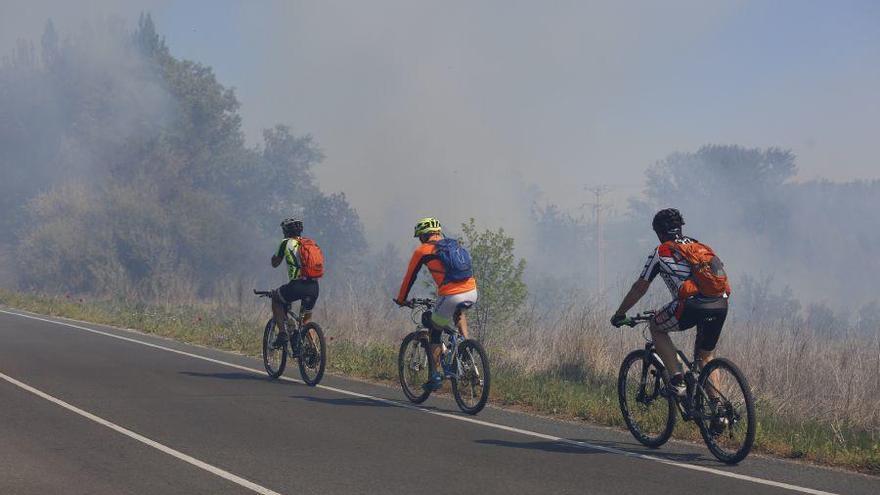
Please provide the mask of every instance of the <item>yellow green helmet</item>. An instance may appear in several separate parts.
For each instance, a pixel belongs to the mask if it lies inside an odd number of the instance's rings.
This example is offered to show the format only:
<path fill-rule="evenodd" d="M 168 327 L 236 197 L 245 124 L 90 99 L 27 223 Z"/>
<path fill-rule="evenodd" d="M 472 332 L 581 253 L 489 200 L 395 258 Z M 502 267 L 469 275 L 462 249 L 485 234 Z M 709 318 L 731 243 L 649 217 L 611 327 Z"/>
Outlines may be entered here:
<path fill-rule="evenodd" d="M 414 237 L 418 237 L 425 234 L 434 233 L 441 233 L 441 226 L 440 221 L 433 217 L 426 217 L 419 220 L 416 225 L 414 229 Z"/>

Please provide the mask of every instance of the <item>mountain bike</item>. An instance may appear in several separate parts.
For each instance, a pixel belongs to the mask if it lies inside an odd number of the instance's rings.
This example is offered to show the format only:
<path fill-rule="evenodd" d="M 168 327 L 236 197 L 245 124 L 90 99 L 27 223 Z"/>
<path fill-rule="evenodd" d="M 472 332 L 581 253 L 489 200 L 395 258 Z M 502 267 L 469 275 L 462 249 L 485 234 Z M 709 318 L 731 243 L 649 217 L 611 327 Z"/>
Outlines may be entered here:
<path fill-rule="evenodd" d="M 488 399 L 490 387 L 490 374 L 488 358 L 481 344 L 474 339 L 464 339 L 457 330 L 444 327 L 442 340 L 443 350 L 440 362 L 443 377 L 450 380 L 454 397 L 459 408 L 467 414 L 475 415 L 483 409 Z M 417 326 L 415 330 L 404 337 L 399 350 L 398 363 L 399 378 L 404 394 L 412 403 L 422 403 L 430 396 L 431 390 L 422 386 L 430 380 L 431 373 L 436 367 L 430 346 L 431 310 L 434 306 L 434 301 L 430 299 L 413 299 L 406 304 L 412 309 L 412 320 Z"/>
<path fill-rule="evenodd" d="M 740 462 L 750 453 L 755 437 L 756 423 L 753 394 L 745 377 L 738 367 L 728 359 L 715 358 L 700 370 L 698 363 L 689 361 L 683 352 L 677 351 L 678 357 L 685 366 L 686 396 L 680 397 L 666 386 L 670 377 L 647 332 L 643 330 L 645 346 L 628 354 L 623 360 L 618 377 L 618 391 L 620 408 L 629 431 L 639 442 L 648 447 L 656 448 L 666 443 L 671 436 L 677 419 L 676 409 L 684 421 L 695 420 L 703 439 L 712 454 L 722 462 L 732 464 Z M 654 316 L 655 312 L 645 312 L 628 319 L 630 328 L 647 322 Z"/>
<path fill-rule="evenodd" d="M 286 323 L 289 337 L 286 345 L 278 347 L 273 344 L 278 335 L 278 327 L 275 323 L 274 318 L 270 318 L 265 327 L 263 336 L 262 351 L 264 366 L 270 378 L 275 379 L 282 375 L 286 367 L 288 356 L 295 356 L 298 361 L 299 368 L 302 379 L 308 386 L 316 386 L 321 380 L 325 371 L 326 361 L 326 349 L 324 333 L 319 325 L 314 322 L 302 323 L 303 319 L 302 315 L 291 312 L 291 304 L 285 305 Z M 262 291 L 253 290 L 254 294 L 260 297 L 274 298 L 276 290 Z"/>

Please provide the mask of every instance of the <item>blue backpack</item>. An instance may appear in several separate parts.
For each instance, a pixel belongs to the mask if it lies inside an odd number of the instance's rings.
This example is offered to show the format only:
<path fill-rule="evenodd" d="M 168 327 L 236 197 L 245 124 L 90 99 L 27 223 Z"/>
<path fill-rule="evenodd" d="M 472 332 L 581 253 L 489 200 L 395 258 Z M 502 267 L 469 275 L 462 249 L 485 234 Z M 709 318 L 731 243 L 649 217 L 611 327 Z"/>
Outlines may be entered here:
<path fill-rule="evenodd" d="M 473 275 L 472 261 L 471 256 L 467 249 L 460 244 L 457 239 L 447 238 L 443 238 L 435 243 L 435 253 L 443 265 L 446 271 L 444 283 L 462 281 L 472 277 Z"/>

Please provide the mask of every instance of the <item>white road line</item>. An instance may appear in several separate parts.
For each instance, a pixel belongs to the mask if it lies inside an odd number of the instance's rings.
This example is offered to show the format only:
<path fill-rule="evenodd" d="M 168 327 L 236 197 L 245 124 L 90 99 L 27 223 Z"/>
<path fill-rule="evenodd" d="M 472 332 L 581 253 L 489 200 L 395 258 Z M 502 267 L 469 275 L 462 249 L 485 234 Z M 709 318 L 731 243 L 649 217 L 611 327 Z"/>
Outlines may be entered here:
<path fill-rule="evenodd" d="M 676 467 L 793 491 L 813 495 L 838 495 L 833 493 L 747 475 L 691 464 L 668 460 L 658 457 L 556 436 L 494 423 L 460 415 L 427 409 L 410 404 L 324 385 L 317 385 L 318 388 L 338 393 L 414 410 L 446 418 L 542 439 L 654 462 Z M 190 357 L 257 374 L 264 375 L 266 371 L 199 355 L 119 335 L 65 322 L 0 309 L 0 313 L 4 313 L 21 317 L 69 327 Z M 283 376 L 279 379 L 303 384 L 302 381 Z"/>
<path fill-rule="evenodd" d="M 247 480 L 229 472 L 171 448 L 81 409 L 0 372 L 0 378 L 26 391 L 75 413 L 94 422 L 106 427 L 171 456 L 195 466 L 210 473 L 239 485 L 261 495 L 282 495 L 274 491 Z"/>

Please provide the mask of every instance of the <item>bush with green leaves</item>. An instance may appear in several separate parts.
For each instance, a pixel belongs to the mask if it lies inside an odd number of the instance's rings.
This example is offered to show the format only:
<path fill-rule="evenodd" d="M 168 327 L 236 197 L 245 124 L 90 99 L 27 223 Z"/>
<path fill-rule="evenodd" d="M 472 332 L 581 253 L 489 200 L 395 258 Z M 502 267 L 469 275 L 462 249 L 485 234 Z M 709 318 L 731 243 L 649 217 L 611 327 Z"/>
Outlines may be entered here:
<path fill-rule="evenodd" d="M 471 312 L 469 321 L 477 337 L 487 343 L 499 337 L 499 332 L 493 329 L 508 328 L 512 320 L 528 296 L 527 284 L 522 280 L 526 264 L 525 260 L 516 256 L 513 237 L 507 235 L 503 229 L 493 230 L 488 229 L 482 230 L 478 228 L 474 219 L 462 225 L 464 241 L 472 256 L 474 272 L 479 291 L 479 301 Z"/>

